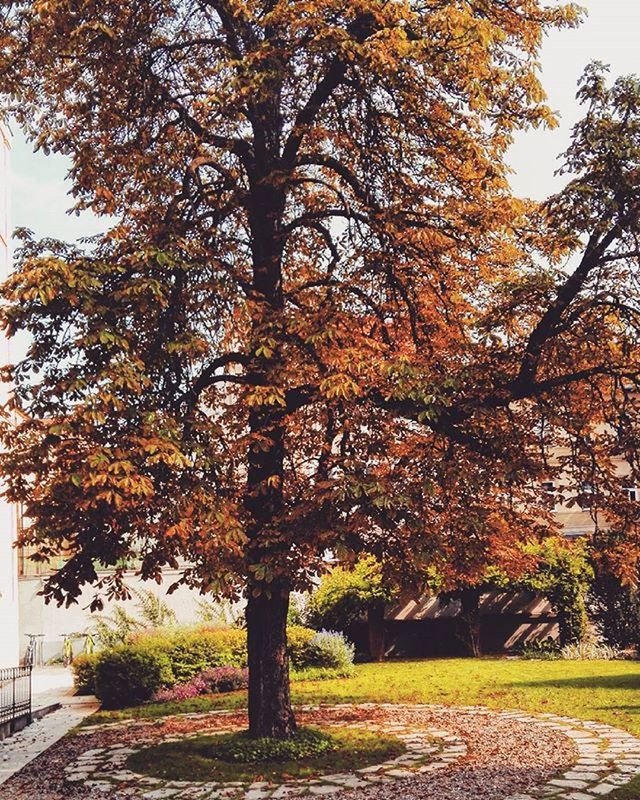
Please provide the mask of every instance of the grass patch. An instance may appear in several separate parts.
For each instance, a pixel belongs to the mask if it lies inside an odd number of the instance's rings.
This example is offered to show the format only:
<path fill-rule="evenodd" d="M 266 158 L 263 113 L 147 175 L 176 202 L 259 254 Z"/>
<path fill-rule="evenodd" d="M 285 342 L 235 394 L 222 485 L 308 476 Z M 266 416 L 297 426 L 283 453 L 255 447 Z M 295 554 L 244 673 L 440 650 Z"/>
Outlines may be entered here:
<path fill-rule="evenodd" d="M 291 679 L 292 683 L 303 681 L 312 681 L 329 680 L 353 677 L 357 668 L 352 664 L 344 668 L 324 667 L 310 667 L 302 669 L 296 669 L 291 671 Z"/>
<path fill-rule="evenodd" d="M 332 727 L 319 729 L 308 728 L 300 730 L 297 736 L 287 742 L 274 742 L 270 740 L 250 740 L 246 733 L 223 734 L 197 737 L 177 742 L 167 742 L 144 749 L 130 756 L 127 762 L 128 768 L 136 772 L 168 780 L 213 781 L 223 782 L 264 780 L 278 782 L 286 779 L 313 778 L 326 774 L 352 770 L 379 763 L 398 756 L 405 752 L 406 746 L 398 739 L 375 731 Z"/>
<path fill-rule="evenodd" d="M 625 786 L 621 787 L 607 795 L 608 800 L 640 800 L 640 776 L 636 776 Z"/>

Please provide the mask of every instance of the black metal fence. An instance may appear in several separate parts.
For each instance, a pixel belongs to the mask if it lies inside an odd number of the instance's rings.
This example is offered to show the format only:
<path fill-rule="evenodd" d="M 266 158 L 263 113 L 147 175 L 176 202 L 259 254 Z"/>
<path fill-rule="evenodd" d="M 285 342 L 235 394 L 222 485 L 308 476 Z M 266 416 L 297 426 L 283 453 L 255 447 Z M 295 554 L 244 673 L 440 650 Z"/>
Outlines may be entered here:
<path fill-rule="evenodd" d="M 30 666 L 11 668 L 0 668 L 0 729 L 13 731 L 19 722 L 30 722 L 32 710 L 32 670 Z"/>

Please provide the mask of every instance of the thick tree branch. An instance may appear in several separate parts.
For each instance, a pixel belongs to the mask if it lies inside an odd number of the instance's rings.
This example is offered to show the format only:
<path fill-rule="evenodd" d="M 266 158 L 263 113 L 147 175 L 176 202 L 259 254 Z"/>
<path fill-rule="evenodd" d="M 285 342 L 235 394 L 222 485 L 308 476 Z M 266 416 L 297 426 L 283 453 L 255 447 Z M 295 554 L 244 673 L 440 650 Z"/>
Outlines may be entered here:
<path fill-rule="evenodd" d="M 332 156 L 317 153 L 315 154 L 302 154 L 297 161 L 297 165 L 302 166 L 318 166 L 332 171 L 342 179 L 351 189 L 357 198 L 367 205 L 371 205 L 371 195 L 365 183 L 361 182 L 348 166 Z"/>
<path fill-rule="evenodd" d="M 607 249 L 621 233 L 622 228 L 620 224 L 616 224 L 599 240 L 593 235 L 590 239 L 580 264 L 559 288 L 555 299 L 540 319 L 528 338 L 518 376 L 513 383 L 512 390 L 515 395 L 521 393 L 527 384 L 535 380 L 544 345 L 554 337 L 564 312 L 579 294 L 593 270 L 600 264 Z"/>
<path fill-rule="evenodd" d="M 313 123 L 321 109 L 342 81 L 346 73 L 347 65 L 343 60 L 336 58 L 330 65 L 325 75 L 318 83 L 312 92 L 306 103 L 300 111 L 283 149 L 282 159 L 285 169 L 293 169 L 295 164 L 300 147 L 309 128 Z"/>
<path fill-rule="evenodd" d="M 191 407 L 197 402 L 202 392 L 207 388 L 215 383 L 223 381 L 235 383 L 246 383 L 246 377 L 237 375 L 219 375 L 216 371 L 232 364 L 238 364 L 244 366 L 248 363 L 249 359 L 244 353 L 227 353 L 217 358 L 209 364 L 201 373 L 191 388 L 183 397 L 183 402 L 187 401 Z"/>

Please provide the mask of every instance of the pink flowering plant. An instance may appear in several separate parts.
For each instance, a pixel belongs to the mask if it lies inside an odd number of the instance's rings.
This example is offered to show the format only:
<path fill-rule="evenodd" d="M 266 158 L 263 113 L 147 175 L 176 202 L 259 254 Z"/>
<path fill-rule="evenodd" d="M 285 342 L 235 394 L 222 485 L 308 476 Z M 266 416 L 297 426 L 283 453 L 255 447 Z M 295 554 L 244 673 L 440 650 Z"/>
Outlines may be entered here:
<path fill-rule="evenodd" d="M 152 698 L 154 702 L 171 702 L 184 700 L 202 695 L 234 691 L 247 688 L 248 684 L 248 670 L 231 667 L 218 667 L 205 670 L 187 681 L 168 688 L 157 691 Z"/>

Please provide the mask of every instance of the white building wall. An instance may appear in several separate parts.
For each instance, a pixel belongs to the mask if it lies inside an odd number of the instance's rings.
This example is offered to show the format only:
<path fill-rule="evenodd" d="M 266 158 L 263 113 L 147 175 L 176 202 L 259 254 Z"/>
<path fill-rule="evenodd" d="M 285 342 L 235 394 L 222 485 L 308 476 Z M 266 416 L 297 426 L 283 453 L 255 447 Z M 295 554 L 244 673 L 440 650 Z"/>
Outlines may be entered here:
<path fill-rule="evenodd" d="M 26 643 L 26 634 L 38 634 L 43 636 L 43 659 L 47 661 L 62 654 L 63 634 L 84 634 L 95 628 L 96 617 L 110 617 L 115 605 L 123 606 L 132 617 L 141 618 L 135 596 L 130 601 L 118 602 L 106 600 L 103 612 L 91 613 L 89 607 L 96 591 L 90 586 L 85 587 L 77 602 L 68 607 L 58 605 L 54 602 L 46 604 L 40 593 L 44 585 L 44 577 L 21 577 L 19 584 L 20 616 L 20 638 Z M 201 621 L 199 603 L 204 599 L 199 593 L 182 586 L 170 595 L 166 591 L 180 576 L 179 572 L 165 569 L 162 582 L 159 586 L 153 581 L 143 581 L 133 573 L 126 574 L 125 582 L 131 590 L 141 592 L 152 592 L 174 611 L 177 623 L 189 625 Z M 81 652 L 83 645 L 82 639 L 73 642 L 74 652 Z"/>
<path fill-rule="evenodd" d="M 17 515 L 14 507 L 0 499 L 0 666 L 14 666 L 18 664 L 19 656 L 19 607 L 17 573 L 17 552 L 13 546 L 17 529 Z M 9 271 L 9 142 L 7 133 L 0 124 L 0 281 L 4 281 Z M 0 339 L 0 364 L 4 366 L 9 363 L 9 345 L 5 339 Z M 0 407 L 4 407 L 8 397 L 8 384 L 0 384 Z"/>

